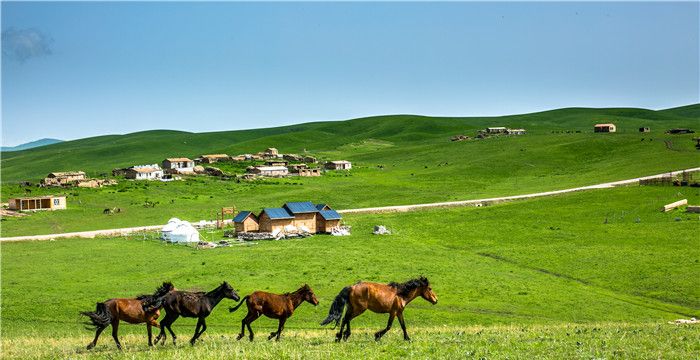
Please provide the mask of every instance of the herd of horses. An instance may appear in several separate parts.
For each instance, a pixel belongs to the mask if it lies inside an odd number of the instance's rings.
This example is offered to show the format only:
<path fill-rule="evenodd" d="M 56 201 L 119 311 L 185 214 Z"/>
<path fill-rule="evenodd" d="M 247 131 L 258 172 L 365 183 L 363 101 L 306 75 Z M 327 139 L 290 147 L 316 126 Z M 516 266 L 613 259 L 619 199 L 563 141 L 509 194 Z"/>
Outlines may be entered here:
<path fill-rule="evenodd" d="M 194 334 L 190 341 L 192 346 L 206 329 L 206 319 L 223 298 L 240 301 L 236 306 L 229 308 L 229 312 L 234 312 L 245 302 L 248 312 L 241 322 L 241 331 L 236 340 L 244 338 L 247 327 L 249 340 L 253 342 L 254 334 L 250 324 L 262 315 L 279 321 L 278 328 L 268 336 L 268 340 L 275 338 L 278 342 L 286 322 L 298 306 L 305 301 L 315 306 L 320 303 L 309 285 L 304 285 L 295 291 L 282 294 L 256 291 L 241 299 L 232 286 L 225 282 L 209 292 L 193 292 L 177 290 L 171 282 L 165 282 L 151 295 L 141 295 L 134 298 L 114 298 L 97 304 L 95 311 L 80 312 L 91 320 L 86 324 L 95 329 L 95 338 L 86 348 L 93 349 L 100 335 L 107 327 L 112 326 L 112 336 L 118 349 L 123 349 L 118 337 L 119 322 L 123 321 L 133 324 L 146 323 L 149 346 L 153 346 L 152 327 L 161 328 L 155 342 L 164 344 L 167 338 L 166 330 L 170 333 L 174 345 L 177 338 L 171 326 L 180 316 L 198 319 Z M 405 340 L 409 340 L 403 315 L 404 308 L 418 296 L 435 305 L 438 300 L 427 278 L 422 276 L 402 283 L 392 282 L 385 284 L 370 282 L 360 282 L 343 288 L 332 303 L 327 317 L 320 324 L 325 325 L 335 322 L 335 328 L 340 324 L 340 330 L 336 335 L 335 341 L 346 340 L 351 334 L 350 321 L 367 310 L 377 313 L 389 313 L 389 318 L 387 326 L 375 334 L 375 340 L 379 340 L 390 329 L 395 318 L 398 318 Z M 158 324 L 161 309 L 165 311 L 165 317 Z"/>

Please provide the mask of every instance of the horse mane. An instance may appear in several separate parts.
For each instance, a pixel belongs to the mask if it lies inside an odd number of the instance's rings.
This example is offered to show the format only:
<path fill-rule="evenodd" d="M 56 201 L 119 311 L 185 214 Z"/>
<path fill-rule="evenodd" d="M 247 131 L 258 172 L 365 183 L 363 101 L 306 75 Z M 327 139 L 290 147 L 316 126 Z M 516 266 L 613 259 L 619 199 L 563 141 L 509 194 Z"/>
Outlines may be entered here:
<path fill-rule="evenodd" d="M 146 294 L 137 296 L 136 299 L 141 301 L 142 307 L 144 311 L 148 312 L 154 309 L 159 308 L 162 304 L 163 297 L 169 292 L 174 289 L 174 285 L 170 282 L 164 282 L 161 286 L 157 288 L 155 292 L 151 295 Z"/>
<path fill-rule="evenodd" d="M 310 288 L 307 283 L 296 290 L 291 292 L 286 292 L 281 295 L 286 296 L 288 296 L 294 294 L 299 294 L 310 291 Z"/>
<path fill-rule="evenodd" d="M 407 281 L 403 283 L 391 282 L 387 285 L 393 288 L 397 289 L 397 294 L 400 296 L 408 296 L 410 292 L 420 287 L 429 286 L 429 282 L 427 278 L 421 275 L 420 277 L 413 279 Z"/>

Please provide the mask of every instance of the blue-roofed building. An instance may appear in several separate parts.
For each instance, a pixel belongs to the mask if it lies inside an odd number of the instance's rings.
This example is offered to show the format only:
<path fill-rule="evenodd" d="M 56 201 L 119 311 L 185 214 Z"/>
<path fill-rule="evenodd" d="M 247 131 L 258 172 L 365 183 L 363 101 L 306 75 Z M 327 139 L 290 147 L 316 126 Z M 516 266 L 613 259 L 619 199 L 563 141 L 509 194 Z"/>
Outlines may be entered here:
<path fill-rule="evenodd" d="M 286 202 L 283 207 L 294 216 L 294 221 L 293 225 L 300 230 L 312 233 L 316 233 L 317 218 L 318 210 L 312 202 L 307 201 L 307 202 Z"/>
<path fill-rule="evenodd" d="M 323 210 L 331 210 L 331 207 L 329 205 L 325 204 L 317 204 L 316 207 L 316 209 L 320 211 Z"/>
<path fill-rule="evenodd" d="M 257 216 L 250 211 L 241 211 L 235 216 L 233 220 L 236 232 L 254 232 L 259 230 L 259 221 Z"/>
<path fill-rule="evenodd" d="M 339 226 L 342 219 L 342 217 L 339 213 L 331 209 L 326 210 L 320 210 L 318 214 L 317 219 L 316 231 L 319 233 L 330 233 L 333 228 Z"/>
<path fill-rule="evenodd" d="M 270 232 L 283 231 L 285 226 L 290 225 L 294 225 L 295 216 L 289 212 L 284 208 L 264 208 L 258 217 L 259 219 L 259 230 L 262 232 Z"/>
<path fill-rule="evenodd" d="M 293 214 L 310 213 L 315 213 L 319 211 L 312 202 L 308 201 L 306 202 L 289 202 L 285 203 L 283 207 Z"/>

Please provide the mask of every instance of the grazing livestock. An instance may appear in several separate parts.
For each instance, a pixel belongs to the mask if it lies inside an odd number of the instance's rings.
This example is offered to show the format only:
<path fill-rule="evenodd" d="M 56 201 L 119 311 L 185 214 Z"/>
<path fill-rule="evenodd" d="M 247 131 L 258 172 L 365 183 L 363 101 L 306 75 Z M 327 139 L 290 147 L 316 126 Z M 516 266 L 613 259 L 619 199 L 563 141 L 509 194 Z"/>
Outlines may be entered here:
<path fill-rule="evenodd" d="M 207 328 L 205 318 L 210 315 L 212 311 L 224 297 L 238 302 L 240 298 L 236 292 L 227 282 L 223 282 L 220 286 L 209 292 L 196 292 L 174 291 L 166 295 L 163 300 L 163 307 L 165 311 L 165 316 L 161 322 L 161 330 L 156 340 L 156 344 L 162 337 L 162 343 L 165 343 L 167 337 L 165 333 L 165 328 L 169 331 L 173 338 L 173 344 L 176 345 L 176 336 L 172 330 L 171 326 L 177 318 L 181 316 L 185 317 L 198 318 L 194 335 L 190 341 L 193 346 L 195 342 Z"/>
<path fill-rule="evenodd" d="M 286 320 L 291 317 L 294 311 L 304 300 L 316 306 L 318 301 L 312 289 L 306 284 L 294 292 L 279 295 L 266 292 L 258 291 L 244 297 L 242 301 L 234 307 L 229 308 L 229 312 L 234 312 L 245 302 L 249 311 L 246 316 L 242 321 L 241 331 L 237 338 L 239 340 L 244 337 L 246 325 L 248 329 L 250 342 L 255 338 L 250 324 L 262 315 L 275 319 L 279 319 L 278 331 L 269 333 L 268 341 L 275 337 L 278 342 Z"/>
<path fill-rule="evenodd" d="M 386 328 L 375 333 L 375 340 L 379 340 L 391 328 L 394 318 L 398 317 L 404 336 L 404 340 L 410 340 L 406 330 L 403 314 L 404 309 L 411 301 L 419 296 L 433 304 L 437 303 L 437 297 L 433 291 L 427 278 L 422 276 L 403 283 L 392 282 L 388 284 L 384 284 L 369 282 L 360 282 L 354 285 L 343 288 L 333 301 L 327 318 L 321 322 L 323 326 L 335 321 L 335 327 L 340 323 L 343 308 L 347 307 L 340 330 L 336 335 L 336 341 L 345 340 L 351 335 L 350 326 L 350 321 L 368 309 L 376 313 L 390 313 Z"/>
<path fill-rule="evenodd" d="M 89 317 L 90 323 L 87 324 L 96 328 L 96 334 L 94 340 L 86 347 L 91 350 L 95 345 L 102 331 L 111 324 L 112 326 L 112 336 L 118 349 L 123 349 L 118 338 L 118 328 L 120 320 L 133 324 L 146 323 L 148 335 L 148 344 L 152 347 L 152 326 L 159 327 L 157 320 L 160 314 L 159 310 L 162 306 L 164 296 L 175 289 L 172 283 L 165 282 L 158 288 L 153 295 L 142 295 L 135 298 L 117 298 L 98 303 L 94 312 L 80 312 L 81 315 Z"/>

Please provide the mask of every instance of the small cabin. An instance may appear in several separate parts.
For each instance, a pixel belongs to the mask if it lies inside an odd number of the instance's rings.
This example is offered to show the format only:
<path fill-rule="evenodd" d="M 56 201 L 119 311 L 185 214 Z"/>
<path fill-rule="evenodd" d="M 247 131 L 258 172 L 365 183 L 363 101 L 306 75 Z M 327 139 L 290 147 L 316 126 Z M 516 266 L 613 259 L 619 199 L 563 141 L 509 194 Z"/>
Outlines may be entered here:
<path fill-rule="evenodd" d="M 163 170 L 156 164 L 151 165 L 147 165 L 135 166 L 128 169 L 125 174 L 125 177 L 129 179 L 140 180 L 155 180 L 159 179 L 163 177 Z"/>
<path fill-rule="evenodd" d="M 485 129 L 487 134 L 503 134 L 507 133 L 508 129 L 505 127 L 488 127 Z"/>
<path fill-rule="evenodd" d="M 250 211 L 241 211 L 235 216 L 233 220 L 236 232 L 256 232 L 259 230 L 260 226 L 258 217 Z"/>
<path fill-rule="evenodd" d="M 87 179 L 85 172 L 81 171 L 73 171 L 69 172 L 53 172 L 48 174 L 46 178 L 41 181 L 42 184 L 46 186 L 54 186 L 71 185 L 77 182 L 82 181 Z"/>
<path fill-rule="evenodd" d="M 308 163 L 317 163 L 318 161 L 315 157 L 311 156 L 304 156 L 302 160 L 303 162 Z"/>
<path fill-rule="evenodd" d="M 594 127 L 594 132 L 599 133 L 611 133 L 616 132 L 616 127 L 615 125 L 611 123 L 606 123 L 608 124 L 595 124 Z"/>
<path fill-rule="evenodd" d="M 321 172 L 320 169 L 316 168 L 300 168 L 296 170 L 292 173 L 302 177 L 314 177 L 321 176 Z"/>
<path fill-rule="evenodd" d="M 296 154 L 284 154 L 283 157 L 283 159 L 290 161 L 296 162 L 300 162 L 304 160 L 304 157 L 300 155 Z"/>
<path fill-rule="evenodd" d="M 262 153 L 266 156 L 272 157 L 276 157 L 280 154 L 279 153 L 278 149 L 274 148 L 270 147 L 272 148 L 268 148 Z"/>
<path fill-rule="evenodd" d="M 325 167 L 330 170 L 349 170 L 353 167 L 352 166 L 351 162 L 343 160 L 340 160 L 336 161 L 330 161 L 325 164 Z"/>
<path fill-rule="evenodd" d="M 272 233 L 280 231 L 284 231 L 285 226 L 293 225 L 294 221 L 294 215 L 290 214 L 285 208 L 264 208 L 258 217 L 259 221 L 259 231 Z"/>
<path fill-rule="evenodd" d="M 173 172 L 180 173 L 193 173 L 195 164 L 194 161 L 188 158 L 168 158 L 162 161 L 162 165 L 163 169 Z"/>
<path fill-rule="evenodd" d="M 294 216 L 294 221 L 293 225 L 298 228 L 312 233 L 316 233 L 316 217 L 318 210 L 312 202 L 288 202 L 283 205 L 283 208 L 288 212 Z"/>
<path fill-rule="evenodd" d="M 327 208 L 329 209 L 320 210 L 317 217 L 317 222 L 316 229 L 318 233 L 330 233 L 333 228 L 340 226 L 340 222 L 342 218 L 340 214 L 334 210 Z"/>
<path fill-rule="evenodd" d="M 66 196 L 43 196 L 41 197 L 25 197 L 9 199 L 9 209 L 18 211 L 31 210 L 61 210 L 66 209 Z"/>

